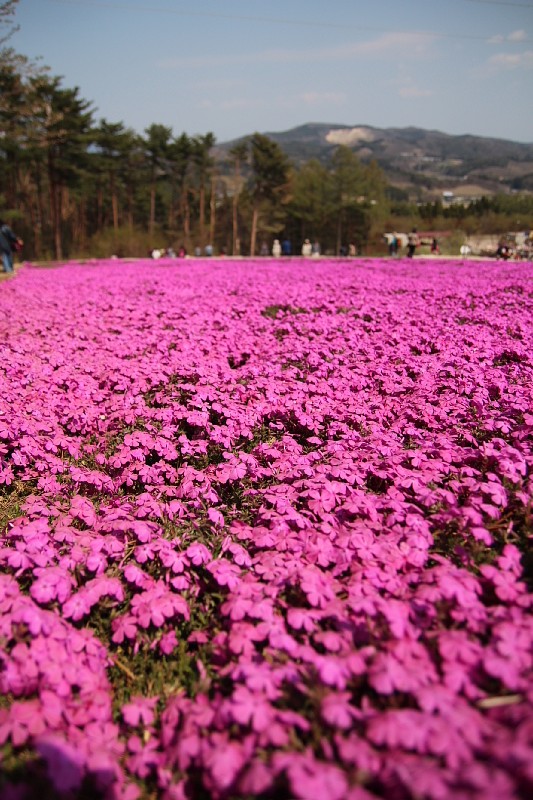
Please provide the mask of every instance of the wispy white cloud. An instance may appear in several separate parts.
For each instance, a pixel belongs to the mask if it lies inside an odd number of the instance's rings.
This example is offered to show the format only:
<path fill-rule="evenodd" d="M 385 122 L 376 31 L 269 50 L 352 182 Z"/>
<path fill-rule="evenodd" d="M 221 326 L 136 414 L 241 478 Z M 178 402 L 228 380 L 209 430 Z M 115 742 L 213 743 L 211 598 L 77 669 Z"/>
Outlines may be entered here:
<path fill-rule="evenodd" d="M 491 37 L 488 41 L 489 44 L 501 44 L 507 42 L 517 43 L 524 41 L 528 39 L 528 35 L 526 31 L 521 29 L 512 32 L 506 35 L 498 35 Z"/>
<path fill-rule="evenodd" d="M 407 85 L 399 88 L 398 93 L 402 98 L 421 98 L 433 96 L 433 92 L 431 90 L 422 88 L 414 85 Z"/>
<path fill-rule="evenodd" d="M 385 86 L 393 87 L 398 96 L 405 99 L 412 99 L 432 97 L 434 94 L 433 90 L 419 85 L 417 78 L 413 76 L 405 64 L 401 64 L 399 69 L 396 75 L 384 83 Z"/>
<path fill-rule="evenodd" d="M 522 30 L 518 30 L 508 35 L 508 40 L 511 42 L 522 42 L 528 38 L 526 31 Z"/>
<path fill-rule="evenodd" d="M 519 53 L 499 53 L 492 56 L 489 60 L 489 66 L 493 68 L 510 70 L 513 69 L 529 69 L 533 68 L 533 49 Z"/>
<path fill-rule="evenodd" d="M 388 55 L 401 55 L 405 57 L 413 56 L 417 57 L 427 55 L 430 51 L 430 46 L 434 43 L 437 38 L 436 34 L 421 32 L 390 32 L 382 35 L 372 40 L 356 44 L 352 47 L 351 54 L 359 56 Z"/>
<path fill-rule="evenodd" d="M 312 63 L 356 60 L 363 58 L 386 57 L 421 58 L 431 53 L 431 46 L 437 38 L 435 34 L 420 32 L 395 32 L 383 34 L 371 40 L 349 43 L 330 48 L 296 49 L 271 49 L 246 53 L 227 53 L 219 55 L 191 56 L 182 56 L 160 59 L 156 65 L 161 69 L 169 70 L 186 67 L 219 67 L 237 65 L 293 63 Z"/>

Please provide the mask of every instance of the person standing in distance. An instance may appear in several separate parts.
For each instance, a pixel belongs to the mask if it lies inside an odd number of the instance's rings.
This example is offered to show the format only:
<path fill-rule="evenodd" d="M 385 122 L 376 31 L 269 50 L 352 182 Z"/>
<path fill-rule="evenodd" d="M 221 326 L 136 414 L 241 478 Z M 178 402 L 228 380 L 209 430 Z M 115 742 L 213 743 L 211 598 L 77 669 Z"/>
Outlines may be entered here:
<path fill-rule="evenodd" d="M 414 229 L 408 234 L 407 251 L 407 258 L 413 258 L 417 247 L 419 246 L 420 242 L 416 228 L 412 228 Z"/>
<path fill-rule="evenodd" d="M 21 248 L 23 243 L 3 220 L 0 219 L 0 250 L 4 271 L 11 274 L 14 270 L 13 259 L 13 250 L 17 250 Z"/>

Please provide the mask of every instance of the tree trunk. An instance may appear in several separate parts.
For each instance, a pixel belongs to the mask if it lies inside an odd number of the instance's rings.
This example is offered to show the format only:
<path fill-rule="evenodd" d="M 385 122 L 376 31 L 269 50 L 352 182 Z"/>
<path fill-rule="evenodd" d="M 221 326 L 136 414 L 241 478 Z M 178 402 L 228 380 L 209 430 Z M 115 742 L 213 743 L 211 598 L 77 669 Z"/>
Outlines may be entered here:
<path fill-rule="evenodd" d="M 152 182 L 150 193 L 150 208 L 149 231 L 150 237 L 153 237 L 155 225 L 155 209 L 156 193 L 156 189 L 155 182 Z"/>
<path fill-rule="evenodd" d="M 7 166 L 5 173 L 7 177 L 3 187 L 5 193 L 3 198 L 5 203 L 8 208 L 16 208 L 17 186 L 17 156 L 12 153 L 8 153 L 6 157 Z"/>
<path fill-rule="evenodd" d="M 97 228 L 98 232 L 101 232 L 103 228 L 103 196 L 102 189 L 98 187 L 97 196 Z"/>
<path fill-rule="evenodd" d="M 199 232 L 200 246 L 203 252 L 205 244 L 205 188 L 202 183 L 199 192 Z"/>
<path fill-rule="evenodd" d="M 112 214 L 113 218 L 113 227 L 116 232 L 119 226 L 118 205 L 118 201 L 115 184 L 114 175 L 111 175 L 110 185 L 111 191 Z"/>
<path fill-rule="evenodd" d="M 42 249 L 42 239 L 43 223 L 45 218 L 41 182 L 41 176 L 40 171 L 37 167 L 34 178 L 36 187 L 37 201 L 37 216 L 34 229 L 34 241 L 35 257 L 40 257 Z"/>
<path fill-rule="evenodd" d="M 127 215 L 127 223 L 129 228 L 133 230 L 133 190 L 131 184 L 128 184 L 127 193 L 127 204 L 128 208 Z"/>
<path fill-rule="evenodd" d="M 54 170 L 53 157 L 49 153 L 48 162 L 49 184 L 50 205 L 52 224 L 55 257 L 58 261 L 62 259 L 61 226 L 60 199 L 60 187 L 56 184 Z"/>
<path fill-rule="evenodd" d="M 183 202 L 184 190 L 184 180 L 171 178 L 170 200 L 168 214 L 168 227 L 171 232 L 177 232 L 180 221 L 183 228 L 183 212 L 184 206 Z"/>
<path fill-rule="evenodd" d="M 55 256 L 57 260 L 61 260 L 63 257 L 61 233 L 61 203 L 60 190 L 58 187 L 52 186 L 52 200 L 53 206 L 52 210 L 54 233 L 54 244 Z"/>
<path fill-rule="evenodd" d="M 232 254 L 235 256 L 240 255 L 240 244 L 238 236 L 238 197 L 235 193 L 232 200 Z"/>
<path fill-rule="evenodd" d="M 257 206 L 254 206 L 253 210 L 252 221 L 251 233 L 250 250 L 250 256 L 254 257 L 256 249 L 256 243 L 258 222 L 259 214 L 259 210 Z"/>
<path fill-rule="evenodd" d="M 188 253 L 191 247 L 190 226 L 190 208 L 187 193 L 186 191 L 184 194 L 183 220 L 184 245 Z"/>
<path fill-rule="evenodd" d="M 118 230 L 119 225 L 118 210 L 118 202 L 117 198 L 116 193 L 113 193 L 112 198 L 113 225 L 115 231 Z"/>
<path fill-rule="evenodd" d="M 238 204 L 240 195 L 238 189 L 240 182 L 240 163 L 238 159 L 235 160 L 235 175 L 234 173 L 235 180 L 234 191 L 232 201 L 232 255 L 240 255 L 240 244 L 238 226 Z"/>
<path fill-rule="evenodd" d="M 36 249 L 37 240 L 36 234 L 38 226 L 37 218 L 38 212 L 35 196 L 31 192 L 28 195 L 27 207 L 30 220 L 31 229 L 33 233 L 33 249 L 35 255 Z"/>
<path fill-rule="evenodd" d="M 215 177 L 212 177 L 211 183 L 210 206 L 210 243 L 213 244 L 215 240 L 216 213 L 216 186 Z"/>
<path fill-rule="evenodd" d="M 336 254 L 339 255 L 341 250 L 342 242 L 342 223 L 340 214 L 338 218 L 337 229 Z"/>
<path fill-rule="evenodd" d="M 80 249 L 84 251 L 86 244 L 86 206 L 85 201 L 86 200 L 82 199 L 77 210 L 77 244 Z"/>
<path fill-rule="evenodd" d="M 176 219 L 176 205 L 174 191 L 172 188 L 168 211 L 167 222 L 169 231 L 174 231 Z"/>

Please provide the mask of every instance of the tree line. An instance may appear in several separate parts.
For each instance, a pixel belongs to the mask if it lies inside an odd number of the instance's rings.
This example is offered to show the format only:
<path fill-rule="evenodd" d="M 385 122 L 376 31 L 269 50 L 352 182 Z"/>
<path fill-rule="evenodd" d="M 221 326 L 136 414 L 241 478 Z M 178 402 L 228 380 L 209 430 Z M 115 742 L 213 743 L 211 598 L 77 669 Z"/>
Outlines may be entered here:
<path fill-rule="evenodd" d="M 4 46 L 0 56 L 0 185 L 2 212 L 24 239 L 26 257 L 60 259 L 75 255 L 109 255 L 112 250 L 124 255 L 143 255 L 148 246 L 184 246 L 188 251 L 209 244 L 230 254 L 256 255 L 262 242 L 284 235 L 298 243 L 306 237 L 320 240 L 323 248 L 335 253 L 350 241 L 363 248 L 386 206 L 386 181 L 377 164 L 362 164 L 349 148 L 338 147 L 329 166 L 311 160 L 297 170 L 276 143 L 258 132 L 236 144 L 224 158 L 215 158 L 215 134 L 192 135 L 175 133 L 166 125 L 153 123 L 140 135 L 120 122 L 95 119 L 95 111 L 76 89 L 64 86 L 62 79 Z"/>

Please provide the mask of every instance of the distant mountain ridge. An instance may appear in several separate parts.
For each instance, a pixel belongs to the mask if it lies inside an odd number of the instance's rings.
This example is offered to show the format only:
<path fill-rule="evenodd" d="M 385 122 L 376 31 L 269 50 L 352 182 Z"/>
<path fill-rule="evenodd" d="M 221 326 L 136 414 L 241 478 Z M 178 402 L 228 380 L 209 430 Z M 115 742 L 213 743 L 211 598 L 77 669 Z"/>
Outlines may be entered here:
<path fill-rule="evenodd" d="M 429 200 L 439 198 L 445 192 L 470 197 L 499 192 L 524 191 L 533 193 L 533 144 L 514 142 L 509 140 L 471 135 L 455 135 L 412 127 L 383 129 L 365 125 L 350 126 L 338 124 L 309 123 L 281 132 L 265 132 L 267 136 L 277 142 L 294 164 L 298 166 L 312 158 L 327 164 L 336 146 L 343 144 L 350 147 L 364 163 L 374 159 L 384 171 L 390 183 L 411 199 Z M 219 144 L 217 148 L 217 156 L 222 159 L 235 143 L 247 137 Z"/>

